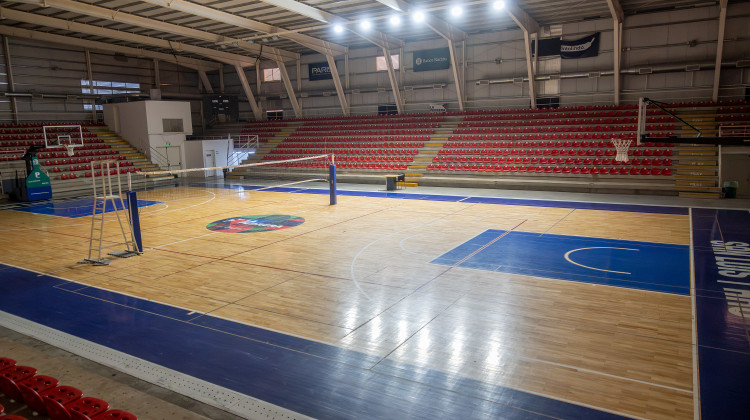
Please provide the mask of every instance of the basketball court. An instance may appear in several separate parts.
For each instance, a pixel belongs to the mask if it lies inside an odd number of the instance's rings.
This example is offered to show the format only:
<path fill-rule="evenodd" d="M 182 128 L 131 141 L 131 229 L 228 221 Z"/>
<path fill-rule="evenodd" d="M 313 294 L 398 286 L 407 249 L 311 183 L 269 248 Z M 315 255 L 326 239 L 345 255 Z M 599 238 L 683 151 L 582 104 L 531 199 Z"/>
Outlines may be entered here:
<path fill-rule="evenodd" d="M 192 183 L 138 192 L 144 254 L 98 266 L 78 263 L 89 250 L 91 199 L 54 201 L 43 205 L 9 205 L 0 210 L 3 222 L 0 251 L 3 325 L 241 415 L 252 408 L 296 417 L 337 418 L 477 417 L 506 418 L 686 418 L 733 411 L 727 404 L 727 384 L 747 373 L 748 345 L 742 311 L 747 309 L 743 280 L 734 278 L 733 292 L 724 290 L 710 252 L 733 251 L 750 241 L 748 210 L 717 210 L 657 205 L 560 201 L 455 194 L 467 191 L 423 188 L 414 193 L 392 193 L 373 186 L 339 187 L 338 205 L 330 205 L 324 183 L 286 186 Z M 104 242 L 117 242 L 118 228 L 111 207 L 105 214 Z M 733 296 L 736 316 L 723 314 Z M 742 396 L 747 388 L 738 380 L 733 391 Z"/>

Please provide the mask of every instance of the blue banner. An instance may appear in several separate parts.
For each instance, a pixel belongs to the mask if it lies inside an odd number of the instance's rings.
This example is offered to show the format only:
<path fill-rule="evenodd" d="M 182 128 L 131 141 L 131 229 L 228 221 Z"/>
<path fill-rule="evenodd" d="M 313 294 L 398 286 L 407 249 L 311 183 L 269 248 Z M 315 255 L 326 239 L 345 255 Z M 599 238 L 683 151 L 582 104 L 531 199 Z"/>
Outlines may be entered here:
<path fill-rule="evenodd" d="M 309 76 L 309 81 L 324 80 L 328 80 L 332 79 L 332 76 L 329 64 L 326 61 L 321 63 L 312 63 L 308 64 Z"/>
<path fill-rule="evenodd" d="M 595 33 L 593 35 L 573 41 L 560 41 L 560 52 L 561 58 L 569 59 L 574 58 L 594 57 L 598 55 L 600 37 L 600 33 Z"/>
<path fill-rule="evenodd" d="M 564 59 L 572 59 L 598 56 L 600 37 L 600 33 L 596 33 L 590 36 L 576 40 L 570 41 L 561 40 L 560 38 L 543 39 L 539 40 L 539 52 L 538 57 L 558 55 Z M 535 52 L 535 43 L 531 43 L 532 52 Z"/>
<path fill-rule="evenodd" d="M 417 72 L 435 70 L 441 70 L 450 68 L 450 53 L 449 48 L 439 48 L 437 49 L 423 50 L 415 51 L 413 54 L 413 71 Z"/>

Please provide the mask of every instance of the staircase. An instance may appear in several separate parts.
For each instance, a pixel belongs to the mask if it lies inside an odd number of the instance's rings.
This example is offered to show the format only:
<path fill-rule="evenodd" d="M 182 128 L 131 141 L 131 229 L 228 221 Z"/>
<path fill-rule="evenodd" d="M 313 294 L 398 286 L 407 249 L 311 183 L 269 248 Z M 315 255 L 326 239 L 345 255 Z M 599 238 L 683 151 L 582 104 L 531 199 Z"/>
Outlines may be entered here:
<path fill-rule="evenodd" d="M 87 129 L 96 134 L 98 138 L 115 150 L 121 155 L 125 156 L 128 161 L 133 162 L 134 166 L 145 172 L 160 170 L 159 166 L 151 162 L 150 159 L 136 149 L 114 132 L 109 131 L 106 127 L 94 126 Z"/>
<path fill-rule="evenodd" d="M 263 157 L 266 155 L 279 144 L 283 142 L 288 137 L 297 130 L 297 128 L 303 124 L 303 122 L 289 122 L 286 126 L 282 127 L 273 137 L 269 138 L 267 142 L 259 143 L 259 147 L 254 155 L 249 156 L 246 160 L 240 163 L 241 164 L 256 163 L 262 161 Z M 225 178 L 244 178 L 245 173 L 241 167 L 225 174 Z"/>
<path fill-rule="evenodd" d="M 437 155 L 440 149 L 442 149 L 444 144 L 453 134 L 462 119 L 460 116 L 446 116 L 446 121 L 440 122 L 438 127 L 435 132 L 420 150 L 418 154 L 414 157 L 414 161 L 408 164 L 405 176 L 406 181 L 404 185 L 408 187 L 417 187 L 419 181 L 424 175 L 427 167 Z"/>
<path fill-rule="evenodd" d="M 719 152 L 717 146 L 701 144 L 681 144 L 677 145 L 676 150 L 675 165 L 673 166 L 676 189 L 680 197 L 701 198 L 721 198 L 721 188 L 719 184 Z M 713 114 L 693 114 L 682 118 L 700 130 L 705 136 L 716 136 L 715 120 Z M 697 133 L 689 127 L 683 126 L 680 133 L 680 137 L 694 137 Z"/>

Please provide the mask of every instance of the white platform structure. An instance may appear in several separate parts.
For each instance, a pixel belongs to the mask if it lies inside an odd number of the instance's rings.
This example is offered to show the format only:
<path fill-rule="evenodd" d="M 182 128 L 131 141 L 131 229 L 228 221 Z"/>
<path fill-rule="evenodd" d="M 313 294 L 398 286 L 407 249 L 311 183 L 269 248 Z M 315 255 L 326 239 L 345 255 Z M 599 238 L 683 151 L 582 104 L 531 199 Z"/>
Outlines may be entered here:
<path fill-rule="evenodd" d="M 104 104 L 104 121 L 110 130 L 114 131 L 139 151 L 149 157 L 151 161 L 166 170 L 186 169 L 185 138 L 193 133 L 191 112 L 189 102 L 175 101 L 148 101 L 108 104 Z"/>

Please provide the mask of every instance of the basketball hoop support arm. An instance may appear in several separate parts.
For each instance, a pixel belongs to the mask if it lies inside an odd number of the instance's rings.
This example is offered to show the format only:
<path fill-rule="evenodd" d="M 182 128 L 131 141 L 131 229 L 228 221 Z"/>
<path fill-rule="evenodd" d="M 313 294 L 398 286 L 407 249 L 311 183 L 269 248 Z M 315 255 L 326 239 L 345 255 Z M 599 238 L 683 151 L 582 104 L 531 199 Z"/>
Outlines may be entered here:
<path fill-rule="evenodd" d="M 701 130 L 697 128 L 683 119 L 661 106 L 661 104 L 655 101 L 648 98 L 642 98 L 645 103 L 651 104 L 673 117 L 694 130 L 698 133 L 697 137 L 700 138 L 702 134 Z"/>

